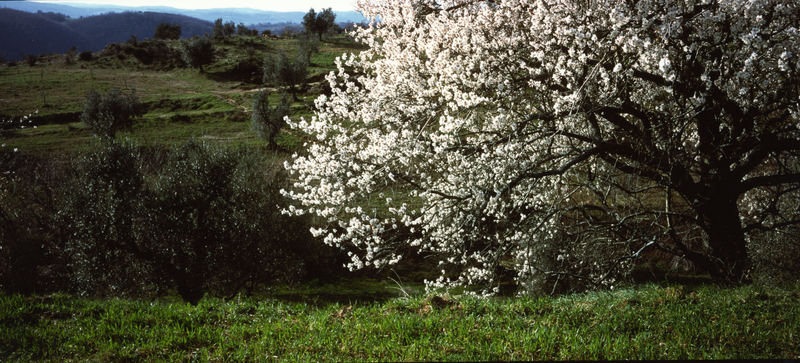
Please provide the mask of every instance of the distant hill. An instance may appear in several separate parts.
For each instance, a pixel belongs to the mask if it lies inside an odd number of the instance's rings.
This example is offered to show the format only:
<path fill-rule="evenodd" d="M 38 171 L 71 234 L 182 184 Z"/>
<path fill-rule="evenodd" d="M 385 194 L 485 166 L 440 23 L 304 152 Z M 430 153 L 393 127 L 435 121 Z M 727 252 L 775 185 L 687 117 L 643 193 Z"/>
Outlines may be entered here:
<path fill-rule="evenodd" d="M 102 49 L 107 43 L 122 42 L 127 40 L 134 34 L 138 39 L 151 38 L 157 26 L 162 23 L 176 24 L 181 26 L 181 37 L 190 37 L 210 33 L 212 32 L 213 23 L 181 15 L 150 12 L 125 12 L 121 13 L 112 13 L 81 18 L 68 21 L 66 25 L 82 34 L 86 34 L 93 43 L 93 49 Z"/>
<path fill-rule="evenodd" d="M 57 52 L 64 53 L 74 46 L 82 50 L 93 49 L 93 43 L 88 37 L 71 28 L 67 24 L 53 21 L 42 15 L 9 9 L 0 9 L 0 53 L 6 60 L 19 60 L 25 55 Z"/>
<path fill-rule="evenodd" d="M 213 25 L 209 22 L 181 15 L 149 12 L 129 12 L 104 14 L 73 19 L 69 18 L 58 21 L 59 17 L 52 13 L 32 13 L 4 8 L 0 8 L 0 53 L 6 60 L 19 60 L 26 54 L 63 53 L 75 45 L 80 51 L 87 50 L 96 51 L 104 48 L 107 43 L 127 41 L 134 34 L 138 39 L 151 38 L 159 23 L 168 23 L 180 25 L 182 29 L 182 38 L 211 32 Z M 0 4 L 6 5 L 6 1 Z"/>
<path fill-rule="evenodd" d="M 274 23 L 293 23 L 298 24 L 302 22 L 302 18 L 305 12 L 280 12 L 241 8 L 225 8 L 192 10 L 167 7 L 133 7 L 102 5 L 93 5 L 69 3 L 63 4 L 41 3 L 26 1 L 0 1 L 0 8 L 5 7 L 30 12 L 52 12 L 61 13 L 74 18 L 114 12 L 134 11 L 139 12 L 152 12 L 178 14 L 213 22 L 220 17 L 226 22 L 231 21 L 248 25 Z M 357 11 L 335 11 L 337 23 L 360 23 L 367 20 Z"/>
<path fill-rule="evenodd" d="M 46 12 L 51 12 L 64 14 L 70 17 L 75 18 L 100 14 L 110 12 L 112 9 L 105 9 L 105 10 L 68 6 L 60 4 L 44 3 L 25 1 L 0 1 L 0 8 L 6 8 L 23 11 L 31 13 L 36 13 L 37 11 Z"/>

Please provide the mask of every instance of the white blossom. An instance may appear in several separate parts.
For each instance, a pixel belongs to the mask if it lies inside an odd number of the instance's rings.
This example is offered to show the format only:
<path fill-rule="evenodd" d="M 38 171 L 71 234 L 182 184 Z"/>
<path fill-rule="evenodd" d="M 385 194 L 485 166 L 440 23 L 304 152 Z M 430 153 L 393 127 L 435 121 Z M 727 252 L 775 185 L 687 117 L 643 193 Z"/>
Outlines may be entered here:
<path fill-rule="evenodd" d="M 298 203 L 288 213 L 312 212 L 328 223 L 314 228 L 314 235 L 325 236 L 325 243 L 351 250 L 349 268 L 380 267 L 399 262 L 398 244 L 443 257 L 440 277 L 427 282 L 431 288 L 470 285 L 485 286 L 484 293 L 496 292 L 494 272 L 501 260 L 513 269 L 523 287 L 545 268 L 534 252 L 563 239 L 560 211 L 587 197 L 590 186 L 574 184 L 588 175 L 615 175 L 620 165 L 590 157 L 569 163 L 597 145 L 639 145 L 649 158 L 657 151 L 675 157 L 689 174 L 710 166 L 706 142 L 693 115 L 724 96 L 743 113 L 768 107 L 798 80 L 797 65 L 792 63 L 800 47 L 796 28 L 800 11 L 794 1 L 740 0 L 725 1 L 603 0 L 589 4 L 576 0 L 443 1 L 415 0 L 390 1 L 358 1 L 364 15 L 381 19 L 353 34 L 370 48 L 359 54 L 344 54 L 335 61 L 338 69 L 326 76 L 332 94 L 318 97 L 314 117 L 286 121 L 291 127 L 312 136 L 306 154 L 293 156 L 285 165 L 296 182 L 284 194 Z M 641 135 L 625 133 L 618 124 L 633 119 L 632 110 L 615 119 L 601 108 L 618 109 L 633 103 L 647 108 L 659 125 L 630 124 L 649 133 L 645 144 Z M 786 102 L 786 137 L 797 137 L 798 98 Z M 736 119 L 726 117 L 714 131 L 723 137 L 743 128 Z M 586 268 L 590 263 L 559 252 L 557 262 Z M 646 177 L 661 187 L 671 182 L 655 169 Z M 596 235 L 595 242 L 611 245 L 614 240 Z M 607 144 L 592 144 L 597 137 L 606 138 Z M 603 189 L 602 178 L 590 187 Z M 532 177 L 546 170 L 561 172 Z M 717 58 L 711 50 L 728 52 Z M 646 163 L 636 167 L 651 172 Z M 740 134 L 742 142 L 753 134 Z M 686 86 L 693 90 L 684 96 Z"/>

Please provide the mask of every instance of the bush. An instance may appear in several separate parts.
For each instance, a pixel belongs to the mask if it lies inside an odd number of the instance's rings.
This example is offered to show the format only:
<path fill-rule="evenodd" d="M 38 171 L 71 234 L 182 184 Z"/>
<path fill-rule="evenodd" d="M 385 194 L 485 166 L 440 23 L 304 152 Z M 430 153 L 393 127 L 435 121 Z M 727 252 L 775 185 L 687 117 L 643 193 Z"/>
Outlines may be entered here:
<path fill-rule="evenodd" d="M 185 66 L 183 50 L 176 49 L 170 46 L 169 42 L 159 39 L 147 39 L 142 41 L 119 43 L 111 43 L 106 46 L 101 53 L 101 57 L 115 57 L 122 60 L 133 58 L 152 69 L 164 70 Z"/>
<path fill-rule="evenodd" d="M 105 95 L 101 95 L 94 90 L 90 90 L 86 97 L 83 112 L 80 120 L 90 126 L 94 134 L 99 137 L 109 139 L 113 139 L 117 131 L 130 128 L 135 118 L 143 114 L 144 110 L 137 97 L 134 89 L 129 93 L 123 93 L 118 90 L 113 90 Z"/>
<path fill-rule="evenodd" d="M 287 184 L 282 170 L 270 169 L 265 173 L 261 160 L 250 154 L 192 141 L 170 152 L 145 154 L 129 143 L 109 142 L 79 161 L 74 182 L 69 184 L 59 216 L 67 225 L 68 236 L 65 251 L 70 262 L 72 288 L 77 292 L 107 295 L 162 294 L 174 288 L 184 300 L 195 304 L 206 293 L 227 295 L 266 284 L 300 278 L 310 271 L 324 274 L 326 263 L 334 259 L 312 239 L 305 219 L 282 215 L 280 209 L 286 204 L 279 191 Z"/>
<path fill-rule="evenodd" d="M 748 252 L 750 256 L 752 269 L 751 273 L 754 282 L 761 285 L 779 286 L 796 282 L 800 272 L 800 228 L 794 226 L 771 231 L 767 231 L 752 238 L 748 246 Z"/>
<path fill-rule="evenodd" d="M 88 51 L 84 51 L 80 53 L 78 57 L 80 61 L 91 61 L 93 58 L 92 52 Z"/>
<path fill-rule="evenodd" d="M 39 58 L 38 56 L 34 55 L 26 55 L 25 57 L 24 55 L 24 60 L 28 66 L 32 67 L 35 66 Z"/>
<path fill-rule="evenodd" d="M 167 163 L 153 186 L 153 197 L 148 208 L 148 231 L 146 243 L 150 252 L 162 255 L 161 273 L 174 282 L 180 295 L 187 301 L 194 303 L 207 291 L 230 294 L 244 287 L 299 275 L 303 271 L 300 255 L 309 251 L 292 251 L 299 246 L 307 245 L 311 238 L 301 220 L 281 215 L 278 206 L 285 205 L 278 191 L 285 183 L 284 175 L 275 170 L 263 173 L 254 158 L 239 152 L 233 152 L 198 142 L 190 142 L 171 154 Z"/>
<path fill-rule="evenodd" d="M 156 39 L 161 39 L 165 40 L 172 39 L 179 39 L 181 34 L 181 26 L 176 24 L 162 23 L 157 26 L 155 30 L 153 38 Z"/>
<path fill-rule="evenodd" d="M 234 69 L 230 71 L 230 74 L 236 78 L 244 82 L 256 83 L 256 84 L 260 82 L 262 78 L 262 64 L 255 56 L 249 55 L 246 57 L 238 60 Z"/>
<path fill-rule="evenodd" d="M 16 153 L 12 172 L 5 171 L 0 174 L 0 290 L 13 293 L 50 292 L 66 286 L 69 280 L 63 246 L 66 228 L 57 218 L 60 190 L 64 182 L 68 177 L 60 163 L 44 161 Z"/>
<path fill-rule="evenodd" d="M 283 53 L 276 55 L 270 55 L 265 58 L 263 69 L 263 80 L 265 83 L 288 88 L 295 98 L 297 94 L 297 86 L 305 82 L 306 77 L 308 74 L 308 64 L 305 60 L 305 55 L 300 55 L 292 60 Z"/>
<path fill-rule="evenodd" d="M 72 289 L 85 294 L 116 295 L 142 292 L 147 285 L 141 282 L 149 280 L 151 266 L 141 253 L 137 237 L 145 226 L 139 221 L 145 192 L 143 175 L 140 168 L 138 151 L 130 142 L 111 142 L 79 159 L 75 168 L 77 177 L 65 191 L 65 202 L 59 214 L 67 226 L 70 233 L 65 250 L 69 257 L 69 266 L 72 272 Z"/>
<path fill-rule="evenodd" d="M 77 54 L 77 48 L 74 46 L 70 48 L 68 52 L 64 54 L 64 60 L 65 64 L 70 65 L 74 64 L 76 60 Z"/>
<path fill-rule="evenodd" d="M 258 35 L 258 31 L 254 29 L 250 29 L 242 23 L 239 23 L 236 27 L 236 29 L 237 35 L 242 36 L 253 36 Z"/>
<path fill-rule="evenodd" d="M 747 247 L 750 258 L 751 274 L 754 282 L 764 285 L 775 285 L 779 286 L 796 282 L 800 273 L 800 225 L 796 224 L 800 210 L 800 186 L 790 186 L 788 187 L 772 187 L 759 190 L 760 198 L 751 198 L 757 203 L 770 203 L 770 207 L 773 211 L 773 215 L 768 216 L 758 215 L 751 216 L 745 220 L 753 231 L 749 237 Z"/>
<path fill-rule="evenodd" d="M 191 66 L 200 69 L 200 72 L 203 72 L 203 66 L 212 62 L 213 60 L 214 49 L 213 42 L 207 37 L 195 37 L 191 39 L 183 41 L 183 51 L 184 61 Z"/>
<path fill-rule="evenodd" d="M 319 40 L 307 36 L 298 38 L 299 45 L 298 52 L 298 57 L 304 60 L 306 64 L 311 65 L 311 56 L 315 53 L 319 52 L 320 42 Z"/>
<path fill-rule="evenodd" d="M 230 21 L 224 24 L 222 20 L 223 19 L 219 18 L 215 20 L 214 27 L 212 31 L 212 37 L 216 40 L 222 40 L 230 37 L 234 35 L 236 30 L 236 26 L 234 22 Z"/>

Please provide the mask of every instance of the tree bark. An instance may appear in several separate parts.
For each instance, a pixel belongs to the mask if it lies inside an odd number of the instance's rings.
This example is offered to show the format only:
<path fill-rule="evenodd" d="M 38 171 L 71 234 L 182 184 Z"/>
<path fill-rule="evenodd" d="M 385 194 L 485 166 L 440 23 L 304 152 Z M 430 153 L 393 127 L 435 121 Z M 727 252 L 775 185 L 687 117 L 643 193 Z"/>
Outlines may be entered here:
<path fill-rule="evenodd" d="M 705 255 L 704 261 L 694 261 L 707 269 L 715 282 L 725 284 L 736 284 L 744 282 L 748 261 L 744 232 L 741 223 L 739 211 L 736 203 L 737 199 L 734 193 L 719 192 L 717 188 L 717 192 L 712 192 L 710 198 L 696 208 L 701 225 L 705 230 L 708 236 L 708 246 L 710 250 Z"/>

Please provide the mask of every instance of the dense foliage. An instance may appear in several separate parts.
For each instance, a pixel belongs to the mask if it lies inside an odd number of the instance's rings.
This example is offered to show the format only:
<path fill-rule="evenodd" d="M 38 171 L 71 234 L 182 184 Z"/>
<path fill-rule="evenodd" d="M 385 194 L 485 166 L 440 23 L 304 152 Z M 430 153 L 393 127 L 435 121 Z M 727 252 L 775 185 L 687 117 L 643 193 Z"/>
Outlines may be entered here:
<path fill-rule="evenodd" d="M 311 57 L 301 53 L 291 58 L 282 52 L 275 55 L 271 54 L 265 57 L 263 65 L 263 79 L 264 83 L 281 87 L 287 88 L 295 98 L 297 98 L 298 86 L 305 83 L 308 72 L 308 64 L 306 60 Z"/>
<path fill-rule="evenodd" d="M 361 11 L 382 21 L 356 33 L 371 49 L 338 59 L 339 71 L 329 76 L 333 95 L 317 99 L 315 117 L 290 123 L 313 137 L 307 154 L 297 155 L 286 165 L 298 183 L 287 193 L 300 204 L 290 212 L 315 214 L 329 223 L 313 231 L 331 245 L 353 250 L 351 268 L 392 265 L 414 250 L 439 255 L 441 274 L 430 286 L 477 285 L 494 292 L 508 270 L 522 290 L 553 289 L 559 284 L 570 286 L 611 286 L 628 272 L 632 262 L 657 250 L 685 258 L 720 282 L 737 282 L 749 279 L 748 244 L 772 245 L 772 238 L 794 239 L 800 218 L 800 35 L 800 9 L 795 1 L 540 0 L 532 1 L 415 0 L 402 2 L 362 1 Z M 352 200 L 379 200 L 369 208 L 353 205 Z"/>
<path fill-rule="evenodd" d="M 181 26 L 176 24 L 162 23 L 156 27 L 153 37 L 155 39 L 161 39 L 165 40 L 170 39 L 179 39 L 181 35 Z"/>
<path fill-rule="evenodd" d="M 136 118 L 144 113 L 142 106 L 136 95 L 135 89 L 131 89 L 130 92 L 123 92 L 117 89 L 115 89 L 103 95 L 94 90 L 90 90 L 86 97 L 83 111 L 80 117 L 82 122 L 86 123 L 92 130 L 96 136 L 104 138 L 113 138 L 118 131 L 128 129 L 132 126 L 133 122 Z"/>
<path fill-rule="evenodd" d="M 201 37 L 196 37 L 184 41 L 183 46 L 184 61 L 192 67 L 199 68 L 202 73 L 203 71 L 203 66 L 212 62 L 214 58 L 214 45 L 210 38 L 206 36 Z"/>
<path fill-rule="evenodd" d="M 331 8 L 327 8 L 317 14 L 313 8 L 303 16 L 303 24 L 305 31 L 311 34 L 317 34 L 320 41 L 322 40 L 322 36 L 336 26 L 335 21 L 335 17 L 336 17 Z"/>
<path fill-rule="evenodd" d="M 231 21 L 223 23 L 223 19 L 219 18 L 215 20 L 214 26 L 212 30 L 212 37 L 217 40 L 221 40 L 233 36 L 236 32 L 236 27 L 235 23 Z"/>
<path fill-rule="evenodd" d="M 280 214 L 285 202 L 279 191 L 286 184 L 284 172 L 276 169 L 264 172 L 264 163 L 257 154 L 233 150 L 193 141 L 169 151 L 141 148 L 127 141 L 108 140 L 73 163 L 27 159 L 14 166 L 18 171 L 12 177 L 0 176 L 0 262 L 0 289 L 12 292 L 68 291 L 101 296 L 152 296 L 176 292 L 187 301 L 195 303 L 205 294 L 226 296 L 241 291 L 304 278 L 325 278 L 338 270 L 339 257 L 323 248 L 309 235 L 307 219 Z"/>

